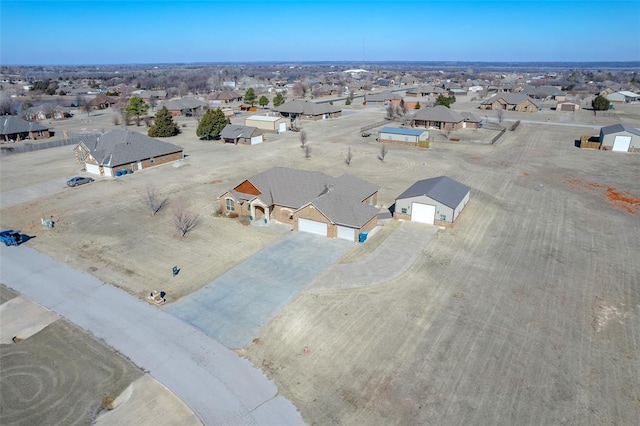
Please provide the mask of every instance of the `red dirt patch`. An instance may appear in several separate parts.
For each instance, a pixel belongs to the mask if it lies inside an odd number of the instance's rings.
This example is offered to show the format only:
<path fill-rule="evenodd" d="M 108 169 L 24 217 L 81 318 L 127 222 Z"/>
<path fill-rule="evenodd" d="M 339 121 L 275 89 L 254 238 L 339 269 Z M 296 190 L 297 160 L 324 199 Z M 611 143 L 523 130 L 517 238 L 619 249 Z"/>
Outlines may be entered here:
<path fill-rule="evenodd" d="M 603 192 L 603 195 L 606 195 L 608 201 L 613 205 L 626 211 L 631 214 L 636 214 L 640 208 L 640 198 L 626 192 L 619 191 L 612 187 L 592 182 L 587 182 L 574 178 L 565 178 L 565 183 L 573 187 L 582 187 L 595 190 L 599 190 Z"/>

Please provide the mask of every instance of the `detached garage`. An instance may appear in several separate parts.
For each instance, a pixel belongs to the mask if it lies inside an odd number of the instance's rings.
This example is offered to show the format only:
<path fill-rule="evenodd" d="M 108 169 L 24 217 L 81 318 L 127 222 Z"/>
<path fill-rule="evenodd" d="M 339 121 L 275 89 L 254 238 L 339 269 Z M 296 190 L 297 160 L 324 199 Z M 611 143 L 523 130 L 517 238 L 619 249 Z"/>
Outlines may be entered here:
<path fill-rule="evenodd" d="M 640 130 L 623 124 L 617 124 L 609 126 L 601 127 L 600 134 L 601 150 L 610 150 L 616 152 L 640 152 Z"/>
<path fill-rule="evenodd" d="M 264 132 L 274 133 L 277 134 L 286 132 L 289 119 L 283 117 L 277 116 L 271 116 L 253 115 L 246 118 L 245 121 L 245 126 L 250 127 L 255 127 L 259 129 Z"/>
<path fill-rule="evenodd" d="M 452 225 L 457 219 L 468 202 L 470 197 L 470 188 L 446 176 L 431 178 L 418 181 L 397 197 L 395 203 L 394 218 L 429 224 Z"/>

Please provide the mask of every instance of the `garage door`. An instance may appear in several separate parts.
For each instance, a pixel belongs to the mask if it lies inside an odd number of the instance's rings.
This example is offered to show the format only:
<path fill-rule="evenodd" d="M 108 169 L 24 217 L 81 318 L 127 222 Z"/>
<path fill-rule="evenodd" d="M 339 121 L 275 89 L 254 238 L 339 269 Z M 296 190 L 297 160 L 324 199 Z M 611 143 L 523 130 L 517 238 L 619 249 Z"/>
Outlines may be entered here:
<path fill-rule="evenodd" d="M 624 152 L 628 152 L 629 150 L 630 145 L 631 141 L 631 136 L 616 136 L 614 142 L 612 149 L 612 151 Z"/>
<path fill-rule="evenodd" d="M 435 206 L 431 205 L 424 204 L 412 202 L 411 221 L 429 224 L 433 225 L 435 216 Z"/>
<path fill-rule="evenodd" d="M 100 174 L 99 167 L 100 166 L 92 164 L 86 163 L 85 162 L 86 170 L 89 174 L 90 173 L 98 175 Z"/>
<path fill-rule="evenodd" d="M 355 241 L 355 229 L 346 226 L 342 226 L 338 225 L 337 230 L 337 236 L 338 238 L 347 240 L 351 241 Z"/>
<path fill-rule="evenodd" d="M 286 123 L 284 122 L 280 123 L 279 124 L 279 130 L 278 128 L 279 133 L 282 133 L 286 131 Z"/>
<path fill-rule="evenodd" d="M 316 234 L 324 236 L 327 236 L 327 224 L 322 222 L 299 218 L 298 221 L 298 230 L 304 232 Z"/>
<path fill-rule="evenodd" d="M 251 145 L 253 145 L 258 144 L 263 142 L 263 137 L 264 136 L 260 135 L 251 138 Z"/>

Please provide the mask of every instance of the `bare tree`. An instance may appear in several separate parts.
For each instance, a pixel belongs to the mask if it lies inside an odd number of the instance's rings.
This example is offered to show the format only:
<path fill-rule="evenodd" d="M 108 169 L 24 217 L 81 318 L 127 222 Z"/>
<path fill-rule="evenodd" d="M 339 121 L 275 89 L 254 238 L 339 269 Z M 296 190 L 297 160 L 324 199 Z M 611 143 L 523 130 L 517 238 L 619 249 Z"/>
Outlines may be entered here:
<path fill-rule="evenodd" d="M 157 213 L 168 203 L 168 199 L 161 196 L 157 187 L 154 183 L 150 183 L 145 186 L 144 191 L 140 193 L 141 198 L 143 202 L 150 210 L 153 217 Z"/>
<path fill-rule="evenodd" d="M 497 115 L 498 121 L 501 124 L 504 118 L 504 110 L 502 109 L 498 109 Z"/>
<path fill-rule="evenodd" d="M 382 143 L 381 145 L 380 152 L 378 156 L 378 159 L 383 163 L 388 152 L 388 148 L 386 144 Z"/>
<path fill-rule="evenodd" d="M 180 197 L 175 204 L 173 211 L 173 218 L 175 227 L 179 232 L 181 237 L 185 237 L 187 233 L 194 229 L 199 224 L 199 215 L 191 211 L 190 207 L 186 199 Z"/>
<path fill-rule="evenodd" d="M 346 155 L 345 162 L 348 165 L 350 165 L 352 160 L 352 152 L 350 146 Z"/>
<path fill-rule="evenodd" d="M 301 148 L 305 149 L 308 138 L 307 134 L 305 130 L 301 130 L 299 134 L 300 138 L 301 146 Z"/>
<path fill-rule="evenodd" d="M 307 144 L 307 145 L 304 146 L 305 158 L 307 159 L 311 157 L 311 153 L 312 151 L 311 146 Z"/>
<path fill-rule="evenodd" d="M 185 82 L 183 81 L 178 84 L 178 86 L 179 96 L 182 97 L 188 94 L 189 90 L 189 85 Z"/>
<path fill-rule="evenodd" d="M 391 120 L 394 118 L 395 114 L 395 107 L 391 104 L 389 104 L 386 109 L 386 115 L 387 119 Z"/>

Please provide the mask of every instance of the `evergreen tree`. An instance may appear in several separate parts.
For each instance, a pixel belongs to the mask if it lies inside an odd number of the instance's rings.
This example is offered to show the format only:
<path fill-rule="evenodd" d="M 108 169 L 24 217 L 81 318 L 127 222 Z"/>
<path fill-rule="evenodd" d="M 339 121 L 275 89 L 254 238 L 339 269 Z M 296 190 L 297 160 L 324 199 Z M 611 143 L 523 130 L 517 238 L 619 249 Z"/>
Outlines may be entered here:
<path fill-rule="evenodd" d="M 259 104 L 262 108 L 266 107 L 269 103 L 269 101 L 267 97 L 265 96 L 261 96 L 258 102 Z"/>
<path fill-rule="evenodd" d="M 603 111 L 608 110 L 610 106 L 610 102 L 606 97 L 599 95 L 592 101 L 592 106 L 594 111 Z"/>
<path fill-rule="evenodd" d="M 217 108 L 218 109 L 207 109 L 204 115 L 200 121 L 197 128 L 196 133 L 197 136 L 202 139 L 209 140 L 218 138 L 221 132 L 227 124 L 230 124 L 230 120 L 225 117 L 221 109 Z"/>
<path fill-rule="evenodd" d="M 345 105 L 351 105 L 351 99 L 349 98 L 347 98 L 345 102 Z"/>
<path fill-rule="evenodd" d="M 248 88 L 245 93 L 244 98 L 244 102 L 251 105 L 253 107 L 256 102 L 256 98 L 257 98 L 253 88 Z"/>
<path fill-rule="evenodd" d="M 153 137 L 167 137 L 174 136 L 180 133 L 178 125 L 173 121 L 173 117 L 165 106 L 156 113 L 154 120 L 154 125 L 150 128 L 148 132 L 148 136 Z"/>
<path fill-rule="evenodd" d="M 418 102 L 417 101 L 414 107 L 415 110 L 419 110 L 421 107 L 420 103 Z"/>
<path fill-rule="evenodd" d="M 125 111 L 128 115 L 136 117 L 136 121 L 139 126 L 140 121 L 140 117 L 148 112 L 149 106 L 139 97 L 132 97 L 129 101 L 126 107 L 125 106 Z"/>
<path fill-rule="evenodd" d="M 440 94 L 442 95 L 439 95 L 435 102 L 435 105 L 441 105 L 450 108 L 450 105 L 455 102 L 455 97 L 453 96 L 447 96 Z"/>
<path fill-rule="evenodd" d="M 274 107 L 277 107 L 281 105 L 285 102 L 284 98 L 280 92 L 278 92 L 274 98 L 272 102 L 273 102 Z"/>

